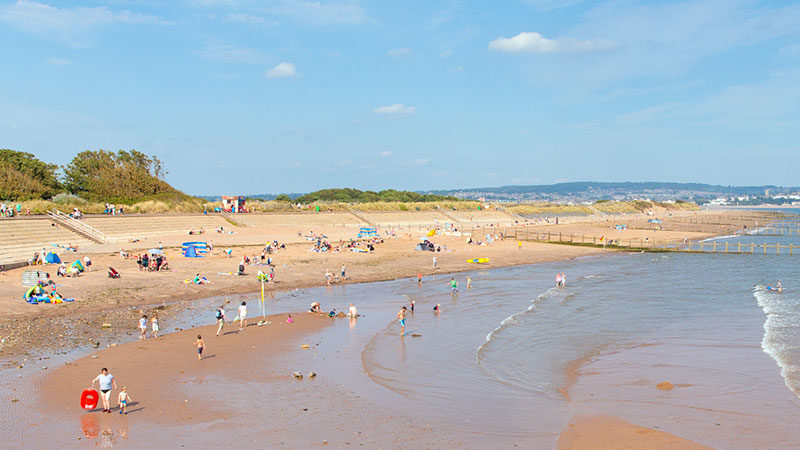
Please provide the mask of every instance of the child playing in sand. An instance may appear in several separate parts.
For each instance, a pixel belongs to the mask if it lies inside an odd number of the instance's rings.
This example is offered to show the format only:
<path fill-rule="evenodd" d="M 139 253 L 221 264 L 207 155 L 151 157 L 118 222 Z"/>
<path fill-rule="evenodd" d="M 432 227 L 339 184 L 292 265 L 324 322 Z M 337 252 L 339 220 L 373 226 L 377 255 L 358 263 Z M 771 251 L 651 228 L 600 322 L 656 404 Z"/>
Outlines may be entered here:
<path fill-rule="evenodd" d="M 287 323 L 291 324 L 292 322 L 293 324 L 293 320 L 291 314 L 288 314 Z"/>
<path fill-rule="evenodd" d="M 125 385 L 123 386 L 119 394 L 118 399 L 120 411 L 120 414 L 124 414 L 127 415 L 127 405 L 128 401 L 133 399 L 128 395 Z"/>
<path fill-rule="evenodd" d="M 201 335 L 198 335 L 195 344 L 197 347 L 198 360 L 202 360 L 202 355 L 205 345 Z"/>

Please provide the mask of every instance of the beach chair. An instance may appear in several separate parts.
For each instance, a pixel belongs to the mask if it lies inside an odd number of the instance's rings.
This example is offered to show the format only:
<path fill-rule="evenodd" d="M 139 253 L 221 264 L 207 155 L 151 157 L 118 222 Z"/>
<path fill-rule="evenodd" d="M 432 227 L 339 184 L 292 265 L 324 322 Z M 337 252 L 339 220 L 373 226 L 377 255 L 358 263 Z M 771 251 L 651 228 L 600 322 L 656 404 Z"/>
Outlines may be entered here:
<path fill-rule="evenodd" d="M 121 277 L 121 276 L 114 268 L 109 266 L 108 269 L 108 277 L 110 278 L 117 279 Z"/>

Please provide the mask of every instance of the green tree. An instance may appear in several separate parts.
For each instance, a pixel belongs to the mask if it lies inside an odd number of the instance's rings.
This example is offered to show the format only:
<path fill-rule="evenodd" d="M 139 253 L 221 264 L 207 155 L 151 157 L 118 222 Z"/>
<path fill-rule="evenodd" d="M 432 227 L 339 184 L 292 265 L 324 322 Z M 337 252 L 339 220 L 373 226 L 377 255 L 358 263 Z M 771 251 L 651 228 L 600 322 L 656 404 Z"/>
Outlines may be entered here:
<path fill-rule="evenodd" d="M 58 166 L 54 164 L 48 164 L 36 158 L 33 154 L 7 149 L 0 149 L 0 198 L 6 199 L 21 200 L 50 197 L 58 192 L 60 185 L 56 173 Z"/>
<path fill-rule="evenodd" d="M 71 192 L 85 198 L 97 201 L 134 202 L 148 196 L 164 193 L 172 193 L 179 192 L 163 180 L 166 174 L 161 161 L 157 158 L 134 150 L 113 152 L 102 150 L 78 153 L 64 169 L 66 187 Z"/>

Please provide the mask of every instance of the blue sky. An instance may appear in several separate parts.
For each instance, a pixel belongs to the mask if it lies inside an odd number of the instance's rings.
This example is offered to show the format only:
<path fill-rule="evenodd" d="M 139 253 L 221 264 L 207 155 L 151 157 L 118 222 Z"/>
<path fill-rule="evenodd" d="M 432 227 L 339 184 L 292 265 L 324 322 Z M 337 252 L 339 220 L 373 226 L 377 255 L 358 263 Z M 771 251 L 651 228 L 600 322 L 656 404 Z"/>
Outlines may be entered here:
<path fill-rule="evenodd" d="M 785 1 L 652 1 L 510 0 L 494 2 L 443 1 L 157 0 L 46 2 L 0 0 L 0 147 L 30 152 L 45 160 L 65 165 L 75 153 L 87 149 L 134 149 L 159 156 L 166 164 L 172 185 L 193 194 L 303 192 L 326 187 L 429 189 L 582 181 L 689 181 L 729 184 L 800 185 L 796 170 L 800 161 L 800 3 Z"/>

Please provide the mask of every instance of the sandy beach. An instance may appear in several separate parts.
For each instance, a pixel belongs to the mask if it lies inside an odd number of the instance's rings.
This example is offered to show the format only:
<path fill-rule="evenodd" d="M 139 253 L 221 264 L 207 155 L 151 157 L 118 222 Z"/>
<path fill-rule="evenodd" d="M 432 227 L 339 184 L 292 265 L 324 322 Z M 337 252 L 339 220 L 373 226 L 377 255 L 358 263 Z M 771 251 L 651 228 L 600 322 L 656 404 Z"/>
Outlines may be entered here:
<path fill-rule="evenodd" d="M 344 263 L 348 277 L 335 290 L 348 285 L 407 278 L 411 284 L 421 272 L 424 282 L 444 283 L 450 273 L 541 263 L 610 254 L 611 250 L 530 242 L 498 241 L 489 246 L 468 245 L 461 236 L 436 236 L 435 243 L 447 247 L 447 252 L 433 253 L 412 250 L 422 233 L 399 233 L 396 239 L 386 238 L 373 253 L 322 254 L 309 251 L 312 243 L 295 240 L 289 230 L 247 230 L 228 238 L 216 248 L 233 248 L 233 258 L 220 253 L 198 260 L 181 258 L 173 245 L 185 237 L 162 238 L 172 271 L 163 273 L 137 272 L 136 263 L 112 252 L 91 254 L 94 270 L 78 278 L 59 281 L 62 294 L 82 299 L 72 304 L 30 306 L 5 293 L 0 301 L 10 314 L 3 320 L 4 392 L 13 399 L 2 435 L 15 437 L 14 424 L 22 425 L 15 410 L 33 410 L 37 419 L 22 435 L 26 443 L 39 444 L 113 441 L 112 445 L 137 447 L 158 441 L 168 428 L 171 442 L 199 448 L 217 447 L 208 437 L 219 431 L 232 432 L 231 442 L 240 445 L 255 443 L 300 448 L 328 445 L 339 449 L 358 444 L 373 448 L 497 448 L 518 445 L 576 448 L 705 448 L 684 440 L 679 429 L 672 434 L 628 422 L 605 409 L 579 407 L 559 438 L 557 433 L 534 438 L 510 436 L 499 440 L 494 435 L 450 429 L 435 420 L 419 419 L 411 410 L 396 410 L 359 390 L 370 382 L 359 357 L 339 361 L 338 353 L 347 348 L 346 341 L 336 341 L 326 329 L 346 326 L 347 319 L 331 319 L 303 313 L 295 314 L 295 324 L 285 324 L 285 314 L 269 316 L 270 325 L 256 327 L 253 320 L 244 332 L 229 324 L 223 337 L 214 336 L 215 327 L 171 323 L 198 299 L 217 298 L 196 311 L 200 323 L 211 323 L 212 304 L 223 303 L 225 298 L 247 296 L 256 300 L 259 285 L 254 275 L 259 266 L 249 266 L 245 277 L 218 274 L 234 271 L 242 255 L 258 255 L 265 235 L 283 235 L 287 240 L 286 248 L 274 254 L 276 283 L 268 286 L 268 294 L 276 295 L 325 284 L 324 271 L 337 272 Z M 129 417 L 119 418 L 78 409 L 76 394 L 106 365 L 135 398 Z M 570 381 L 562 396 L 583 405 L 587 360 L 567 368 Z M 158 314 L 164 336 L 136 342 L 136 319 L 142 314 Z M 608 232 L 601 224 L 569 224 L 536 226 L 573 233 Z M 18 282 L 20 269 L 0 274 L 3 293 L 13 292 Z M 198 362 L 192 345 L 197 334 L 202 334 L 208 345 L 206 359 Z M 660 231 L 662 237 L 700 239 L 710 234 Z M 216 284 L 204 286 L 182 283 L 198 271 Z M 333 240 L 352 234 L 352 229 L 319 229 Z M 62 411 L 67 422 L 50 428 L 53 411 Z M 123 274 L 121 279 L 109 280 L 104 267 L 113 266 Z M 479 268 L 466 260 L 479 257 L 490 258 L 490 263 Z M 627 238 L 647 235 L 647 230 L 627 230 Z M 394 321 L 390 315 L 380 318 L 377 326 Z M 305 375 L 301 381 L 290 375 L 297 370 Z M 350 323 L 350 332 L 364 328 Z M 250 422 L 257 417 L 260 425 L 254 428 Z M 18 374 L 31 383 L 20 384 Z M 258 307 L 255 301 L 249 303 L 252 312 Z M 437 258 L 437 269 L 433 269 L 432 256 Z M 322 374 L 309 379 L 311 370 Z M 216 394 L 223 388 L 224 401 Z M 371 301 L 362 298 L 359 307 Z M 344 309 L 346 304 L 329 305 Z"/>

